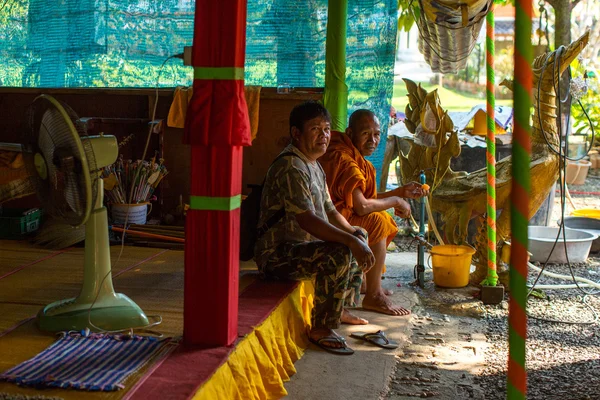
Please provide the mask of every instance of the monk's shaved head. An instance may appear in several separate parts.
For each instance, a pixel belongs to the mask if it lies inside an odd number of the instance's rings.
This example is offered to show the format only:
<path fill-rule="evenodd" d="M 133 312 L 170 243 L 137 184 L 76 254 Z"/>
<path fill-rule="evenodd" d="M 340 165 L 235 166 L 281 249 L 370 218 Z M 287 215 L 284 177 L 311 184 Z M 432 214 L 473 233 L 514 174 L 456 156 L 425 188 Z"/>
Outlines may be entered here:
<path fill-rule="evenodd" d="M 361 109 L 354 111 L 351 115 L 349 119 L 349 127 L 354 130 L 356 130 L 358 124 L 363 117 L 369 117 L 374 119 L 378 119 L 377 118 L 374 113 L 370 110 L 366 109 Z"/>
<path fill-rule="evenodd" d="M 363 156 L 369 156 L 374 153 L 380 141 L 380 126 L 378 118 L 372 111 L 365 109 L 359 109 L 352 113 L 346 133 L 350 138 L 353 144 Z"/>

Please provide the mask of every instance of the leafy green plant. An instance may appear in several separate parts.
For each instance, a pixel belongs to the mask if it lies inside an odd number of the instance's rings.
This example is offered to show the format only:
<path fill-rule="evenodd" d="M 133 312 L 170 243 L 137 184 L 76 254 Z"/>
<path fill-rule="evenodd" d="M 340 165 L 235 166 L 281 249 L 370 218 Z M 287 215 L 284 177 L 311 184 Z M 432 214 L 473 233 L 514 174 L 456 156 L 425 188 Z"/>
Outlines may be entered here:
<path fill-rule="evenodd" d="M 573 99 L 571 110 L 571 116 L 575 133 L 586 134 L 591 138 L 592 132 L 592 127 L 596 140 L 600 142 L 600 84 L 598 76 L 593 72 L 588 71 L 584 66 L 580 60 L 575 60 L 571 65 L 572 74 L 575 80 L 578 77 L 585 77 L 588 89 L 580 100 L 581 106 Z"/>
<path fill-rule="evenodd" d="M 412 27 L 415 21 L 415 18 L 419 18 L 420 12 L 419 2 L 411 0 L 398 0 L 398 8 L 399 12 L 398 21 L 398 30 L 408 32 Z"/>
<path fill-rule="evenodd" d="M 582 107 L 581 107 L 575 102 L 573 102 L 571 113 L 574 129 L 576 133 L 585 133 L 591 137 L 592 131 L 588 117 L 590 118 L 596 141 L 600 142 L 600 86 L 597 78 L 592 78 L 587 81 L 589 86 L 588 93 L 580 100 Z M 587 118 L 582 108 L 583 107 L 588 116 Z"/>

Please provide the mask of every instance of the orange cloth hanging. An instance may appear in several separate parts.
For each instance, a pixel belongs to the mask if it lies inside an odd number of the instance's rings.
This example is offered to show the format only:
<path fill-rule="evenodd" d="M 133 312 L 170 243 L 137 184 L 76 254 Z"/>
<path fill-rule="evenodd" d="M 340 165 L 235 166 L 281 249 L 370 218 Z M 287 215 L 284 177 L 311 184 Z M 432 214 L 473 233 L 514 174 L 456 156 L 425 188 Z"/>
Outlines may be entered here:
<path fill-rule="evenodd" d="M 245 86 L 245 90 L 244 90 L 246 102 L 248 108 L 248 112 L 250 121 L 251 139 L 252 141 L 256 138 L 258 130 L 259 116 L 259 109 L 261 86 Z"/>
<path fill-rule="evenodd" d="M 193 91 L 193 87 L 185 87 L 179 86 L 175 88 L 173 100 L 169 112 L 167 122 L 168 127 L 184 128 L 186 116 L 188 105 L 192 97 Z"/>
<path fill-rule="evenodd" d="M 332 200 L 338 211 L 353 225 L 363 227 L 369 234 L 369 244 L 377 243 L 385 238 L 387 247 L 398 232 L 397 226 L 391 215 L 384 211 L 371 213 L 364 216 L 359 216 L 354 211 L 352 193 L 358 187 L 367 199 L 377 199 L 376 182 L 376 174 L 374 166 L 360 154 L 347 135 L 339 132 L 333 132 L 327 153 L 319 159 L 326 174 L 327 182 Z"/>

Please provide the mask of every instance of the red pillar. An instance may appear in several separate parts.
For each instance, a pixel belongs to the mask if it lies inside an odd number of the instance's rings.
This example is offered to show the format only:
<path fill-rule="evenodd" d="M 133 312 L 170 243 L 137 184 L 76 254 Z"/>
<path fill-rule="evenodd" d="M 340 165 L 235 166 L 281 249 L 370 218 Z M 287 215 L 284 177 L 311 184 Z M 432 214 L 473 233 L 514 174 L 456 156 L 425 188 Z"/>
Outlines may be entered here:
<path fill-rule="evenodd" d="M 185 131 L 185 142 L 191 144 L 191 186 L 190 207 L 186 219 L 184 305 L 184 340 L 186 344 L 212 346 L 231 345 L 237 337 L 239 262 L 239 226 L 241 187 L 242 146 L 250 145 L 250 126 L 244 94 L 244 72 L 246 17 L 246 0 L 197 0 L 196 8 L 192 62 L 194 69 L 194 93 L 187 111 Z"/>
<path fill-rule="evenodd" d="M 223 210 L 189 210 L 186 218 L 184 330 L 185 343 L 213 345 L 228 345 L 234 342 L 237 336 L 238 297 L 239 277 L 239 224 L 240 208 L 229 211 Z M 213 198 L 230 198 L 241 193 L 242 146 L 192 146 L 191 185 L 191 195 Z"/>

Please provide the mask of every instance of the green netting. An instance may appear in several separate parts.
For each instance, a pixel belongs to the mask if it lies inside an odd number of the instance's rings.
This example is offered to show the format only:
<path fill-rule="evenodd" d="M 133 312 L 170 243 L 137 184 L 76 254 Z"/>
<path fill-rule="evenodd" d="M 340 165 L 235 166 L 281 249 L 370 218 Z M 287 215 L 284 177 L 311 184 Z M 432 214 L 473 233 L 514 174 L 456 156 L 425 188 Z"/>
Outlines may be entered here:
<path fill-rule="evenodd" d="M 246 60 L 246 81 L 250 84 L 273 86 L 288 84 L 294 87 L 323 87 L 325 74 L 325 42 L 327 23 L 327 0 L 290 1 L 286 0 L 248 0 L 248 18 Z M 376 112 L 382 124 L 383 140 L 376 153 L 370 157 L 377 170 L 381 172 L 393 87 L 393 74 L 395 46 L 397 27 L 397 0 L 349 0 L 348 9 L 347 44 L 347 83 L 349 87 L 349 114 L 359 108 L 369 108 Z"/>
<path fill-rule="evenodd" d="M 100 0 L 5 0 L 0 3 L 0 86 L 24 87 L 155 87 L 158 68 L 168 56 L 182 51 L 183 46 L 192 44 L 194 3 L 190 1 L 122 1 Z M 161 86 L 172 86 L 176 84 L 190 84 L 192 77 L 191 69 L 181 66 L 181 61 L 170 61 L 161 78 Z"/>
<path fill-rule="evenodd" d="M 57 0 L 0 0 L 0 87 L 155 87 L 159 68 L 168 57 L 182 52 L 183 47 L 192 43 L 195 1 L 190 0 Z M 296 88 L 324 86 L 325 44 L 327 21 L 327 0 L 248 0 L 246 76 L 247 83 L 265 86 L 289 85 Z M 383 127 L 387 127 L 393 87 L 393 71 L 397 13 L 397 0 L 348 0 L 347 78 L 349 89 L 349 112 L 362 107 L 373 109 L 379 116 Z M 160 86 L 191 85 L 193 77 L 191 68 L 182 66 L 181 60 L 169 60 L 160 77 Z M 383 156 L 383 144 L 371 158 L 379 170 Z"/>

